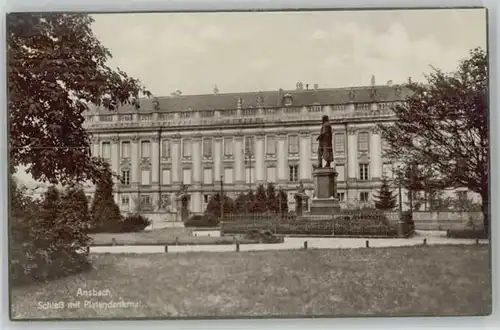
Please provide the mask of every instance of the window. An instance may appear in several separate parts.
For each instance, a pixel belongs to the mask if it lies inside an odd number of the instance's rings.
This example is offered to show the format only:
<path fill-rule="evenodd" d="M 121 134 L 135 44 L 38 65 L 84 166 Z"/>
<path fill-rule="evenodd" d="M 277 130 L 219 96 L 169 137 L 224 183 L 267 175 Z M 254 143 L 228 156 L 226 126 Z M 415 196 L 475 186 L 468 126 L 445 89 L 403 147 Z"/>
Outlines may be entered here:
<path fill-rule="evenodd" d="M 183 183 L 187 185 L 190 185 L 191 183 L 191 169 L 187 168 L 188 169 L 183 169 Z"/>
<path fill-rule="evenodd" d="M 110 143 L 108 142 L 103 142 L 102 145 L 102 149 L 101 154 L 102 152 L 102 158 L 106 159 L 110 159 Z"/>
<path fill-rule="evenodd" d="M 208 194 L 204 194 L 203 197 L 203 204 L 202 209 L 204 210 L 207 208 L 209 201 L 210 203 L 211 195 Z"/>
<path fill-rule="evenodd" d="M 121 199 L 121 204 L 123 205 L 127 205 L 128 207 L 129 203 L 129 196 L 122 196 Z"/>
<path fill-rule="evenodd" d="M 209 158 L 213 157 L 212 156 L 212 139 L 210 138 L 208 138 L 203 140 L 203 156 Z"/>
<path fill-rule="evenodd" d="M 151 174 L 149 169 L 142 169 L 141 172 L 141 185 L 150 185 L 151 183 Z"/>
<path fill-rule="evenodd" d="M 171 200 L 171 195 L 169 194 L 161 194 L 160 201 L 159 209 L 164 210 L 171 211 L 171 207 L 172 203 Z"/>
<path fill-rule="evenodd" d="M 297 165 L 292 165 L 290 166 L 289 167 L 289 180 L 290 182 L 294 182 L 298 181 L 298 172 L 299 166 Z"/>
<path fill-rule="evenodd" d="M 212 196 L 208 194 L 204 194 L 204 203 L 207 203 L 205 204 L 209 203 L 211 197 Z"/>
<path fill-rule="evenodd" d="M 162 172 L 162 183 L 163 185 L 167 185 L 171 184 L 171 170 L 169 169 L 163 169 Z"/>
<path fill-rule="evenodd" d="M 369 198 L 369 193 L 367 192 L 360 192 L 359 197 L 360 201 L 363 202 L 368 202 Z"/>
<path fill-rule="evenodd" d="M 248 155 L 254 155 L 254 141 L 253 137 L 250 136 L 245 138 L 245 153 Z"/>
<path fill-rule="evenodd" d="M 345 166 L 343 165 L 336 165 L 336 171 L 338 175 L 337 176 L 337 181 L 345 181 Z"/>
<path fill-rule="evenodd" d="M 275 155 L 276 153 L 276 137 L 274 136 L 267 136 L 266 139 L 266 151 L 267 155 Z"/>
<path fill-rule="evenodd" d="M 141 157 L 144 158 L 149 158 L 150 156 L 150 142 L 148 141 L 142 141 L 141 144 Z"/>
<path fill-rule="evenodd" d="M 152 205 L 151 200 L 151 196 L 149 195 L 141 195 L 140 198 L 140 207 L 143 208 L 151 207 Z"/>
<path fill-rule="evenodd" d="M 267 169 L 267 173 L 266 171 L 267 176 L 266 178 L 268 183 L 276 183 L 276 167 L 274 166 L 268 166 Z"/>
<path fill-rule="evenodd" d="M 127 211 L 129 210 L 130 205 L 130 201 L 129 196 L 122 196 L 121 199 L 121 209 Z"/>
<path fill-rule="evenodd" d="M 250 184 L 255 182 L 255 168 L 251 167 L 246 167 L 245 169 L 246 181 L 247 185 L 249 182 Z"/>
<path fill-rule="evenodd" d="M 298 136 L 296 135 L 290 135 L 288 141 L 289 145 L 288 146 L 288 152 L 291 154 L 297 154 L 299 151 L 299 143 Z"/>
<path fill-rule="evenodd" d="M 368 151 L 369 149 L 369 133 L 367 132 L 360 132 L 358 135 L 358 151 Z"/>
<path fill-rule="evenodd" d="M 335 153 L 339 153 L 341 154 L 345 153 L 345 135 L 342 133 L 338 133 L 334 135 L 334 147 Z"/>
<path fill-rule="evenodd" d="M 191 157 L 191 140 L 189 139 L 184 138 L 182 142 L 182 153 L 183 157 Z"/>
<path fill-rule="evenodd" d="M 232 156 L 233 154 L 233 138 L 231 137 L 225 137 L 223 141 L 224 145 L 224 155 L 227 156 Z"/>
<path fill-rule="evenodd" d="M 319 142 L 317 140 L 318 135 L 312 135 L 311 138 L 311 146 L 312 154 L 317 154 L 318 149 L 319 145 Z"/>
<path fill-rule="evenodd" d="M 337 199 L 341 202 L 345 201 L 345 193 L 343 192 L 338 192 L 337 195 Z"/>
<path fill-rule="evenodd" d="M 207 184 L 212 184 L 213 182 L 212 172 L 212 168 L 204 168 L 203 171 L 203 183 L 209 185 Z"/>
<path fill-rule="evenodd" d="M 312 105 L 309 109 L 309 112 L 321 112 L 322 110 L 322 106 L 318 104 L 316 104 Z"/>
<path fill-rule="evenodd" d="M 121 152 L 122 158 L 130 158 L 130 142 L 128 141 L 123 141 L 121 147 Z"/>
<path fill-rule="evenodd" d="M 231 168 L 225 168 L 224 171 L 224 183 L 228 184 L 232 184 L 233 182 L 233 169 Z"/>
<path fill-rule="evenodd" d="M 359 178 L 360 180 L 365 181 L 369 180 L 369 164 L 359 164 Z"/>
<path fill-rule="evenodd" d="M 121 183 L 124 185 L 130 185 L 130 171 L 128 170 L 122 170 L 121 173 Z"/>
<path fill-rule="evenodd" d="M 161 154 L 162 158 L 170 158 L 170 141 L 168 140 L 162 140 L 161 145 Z"/>
<path fill-rule="evenodd" d="M 359 110 L 369 110 L 370 108 L 370 104 L 368 103 L 360 103 L 356 104 L 356 109 Z"/>

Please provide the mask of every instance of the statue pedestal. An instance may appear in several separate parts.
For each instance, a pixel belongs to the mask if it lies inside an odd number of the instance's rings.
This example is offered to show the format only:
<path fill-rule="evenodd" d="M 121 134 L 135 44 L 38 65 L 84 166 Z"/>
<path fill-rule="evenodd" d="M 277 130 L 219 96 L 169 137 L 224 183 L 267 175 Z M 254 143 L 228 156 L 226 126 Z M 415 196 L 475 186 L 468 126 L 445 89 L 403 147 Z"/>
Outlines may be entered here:
<path fill-rule="evenodd" d="M 337 173 L 334 168 L 315 168 L 313 171 L 315 190 L 315 195 L 311 202 L 311 206 L 310 215 L 329 215 L 340 211 L 340 207 L 339 200 L 336 198 L 337 194 L 337 190 L 336 181 Z"/>

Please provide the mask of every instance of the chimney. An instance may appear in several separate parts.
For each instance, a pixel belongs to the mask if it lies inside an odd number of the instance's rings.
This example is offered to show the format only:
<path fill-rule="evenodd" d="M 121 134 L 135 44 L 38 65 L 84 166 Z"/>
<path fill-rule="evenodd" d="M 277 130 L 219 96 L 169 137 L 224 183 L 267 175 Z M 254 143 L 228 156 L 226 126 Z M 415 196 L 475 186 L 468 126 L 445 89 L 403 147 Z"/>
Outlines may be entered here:
<path fill-rule="evenodd" d="M 371 85 L 374 86 L 376 85 L 375 75 L 372 75 L 371 80 Z"/>
<path fill-rule="evenodd" d="M 313 86 L 314 90 L 317 90 L 319 86 L 317 85 L 319 84 L 314 84 Z"/>
<path fill-rule="evenodd" d="M 309 84 L 306 84 L 306 90 L 310 89 L 309 88 Z"/>

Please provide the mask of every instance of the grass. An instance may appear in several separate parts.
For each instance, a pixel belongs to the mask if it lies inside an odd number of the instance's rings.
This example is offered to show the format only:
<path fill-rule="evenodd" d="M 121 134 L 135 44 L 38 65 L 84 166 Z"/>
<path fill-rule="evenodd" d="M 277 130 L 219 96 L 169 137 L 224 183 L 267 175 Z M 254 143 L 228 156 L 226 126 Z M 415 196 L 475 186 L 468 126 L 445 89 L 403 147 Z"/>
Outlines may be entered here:
<path fill-rule="evenodd" d="M 192 230 L 187 228 L 166 228 L 157 230 L 128 233 L 99 233 L 90 235 L 93 240 L 91 244 L 96 246 L 101 245 L 111 245 L 114 238 L 117 245 L 126 245 L 149 244 L 167 244 L 174 241 L 178 238 L 181 241 L 196 239 L 204 239 L 205 237 L 197 237 L 191 236 Z M 206 237 L 205 241 L 216 239 L 218 237 Z"/>
<path fill-rule="evenodd" d="M 135 318 L 158 317 L 265 317 L 319 316 L 432 315 L 485 315 L 491 312 L 491 289 L 488 246 L 419 246 L 415 247 L 364 249 L 313 250 L 211 253 L 92 255 L 94 269 L 89 272 L 50 282 L 26 287 L 13 288 L 11 294 L 11 314 L 13 319 L 60 318 Z M 137 308 L 116 308 L 36 309 L 39 301 L 72 301 L 81 300 L 76 294 L 79 288 L 110 290 L 112 296 L 93 299 L 97 301 L 121 300 L 139 303 Z"/>

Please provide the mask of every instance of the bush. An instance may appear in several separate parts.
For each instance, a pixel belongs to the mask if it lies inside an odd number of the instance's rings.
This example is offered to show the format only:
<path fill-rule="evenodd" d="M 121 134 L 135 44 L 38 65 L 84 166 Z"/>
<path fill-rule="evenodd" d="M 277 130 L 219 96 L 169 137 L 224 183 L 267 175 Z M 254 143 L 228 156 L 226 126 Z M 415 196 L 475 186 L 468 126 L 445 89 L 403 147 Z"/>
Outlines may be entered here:
<path fill-rule="evenodd" d="M 452 238 L 473 239 L 487 239 L 489 238 L 487 233 L 483 230 L 471 229 L 452 229 L 447 231 L 447 237 Z"/>
<path fill-rule="evenodd" d="M 121 232 L 138 232 L 142 231 L 150 225 L 151 225 L 152 221 L 149 219 L 141 215 L 137 214 L 133 214 L 124 218 L 122 222 Z"/>
<path fill-rule="evenodd" d="M 219 218 L 208 215 L 194 215 L 184 222 L 184 227 L 217 227 L 218 225 L 218 219 Z"/>
<path fill-rule="evenodd" d="M 402 215 L 403 229 L 403 234 L 407 236 L 413 233 L 415 229 L 414 221 L 412 217 L 412 212 L 410 211 L 404 211 Z"/>
<path fill-rule="evenodd" d="M 16 210 L 10 221 L 10 275 L 13 284 L 31 283 L 69 275 L 91 268 L 90 264 L 85 253 L 90 241 L 87 232 L 89 224 L 88 207 L 84 193 L 81 189 L 71 188 L 62 195 L 55 187 L 50 187 L 46 193 L 43 202 L 39 205 L 33 203 L 24 210 Z M 13 205 L 19 205 L 18 201 Z"/>

